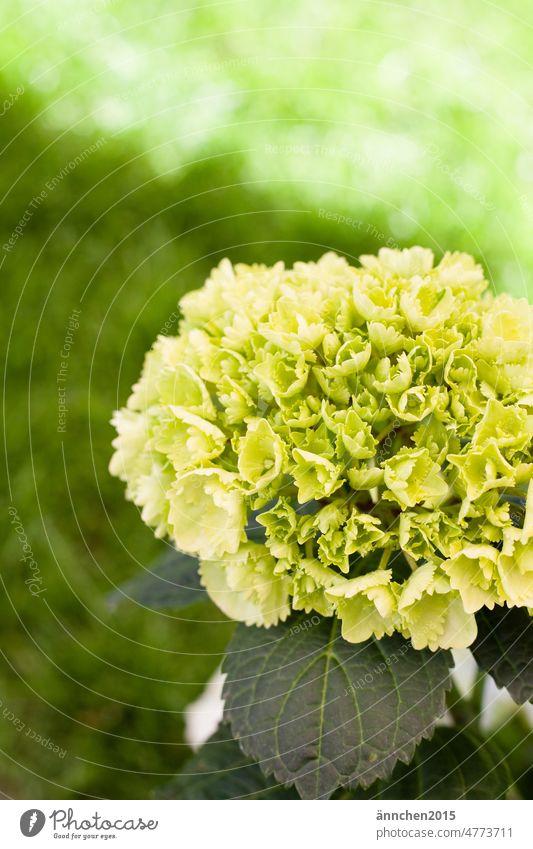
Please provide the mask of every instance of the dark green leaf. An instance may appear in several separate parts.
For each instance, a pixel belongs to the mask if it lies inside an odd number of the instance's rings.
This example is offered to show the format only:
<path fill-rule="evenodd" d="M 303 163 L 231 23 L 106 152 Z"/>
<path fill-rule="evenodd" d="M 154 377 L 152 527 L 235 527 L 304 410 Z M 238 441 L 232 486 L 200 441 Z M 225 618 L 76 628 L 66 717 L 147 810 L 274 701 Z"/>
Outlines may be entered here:
<path fill-rule="evenodd" d="M 228 677 L 224 687 L 225 715 L 244 752 L 258 762 L 266 774 L 273 774 L 279 782 L 295 784 L 302 798 L 328 798 L 338 786 L 369 785 L 378 778 L 388 778 L 398 760 L 409 762 L 419 740 L 431 735 L 435 720 L 445 711 L 445 691 L 449 685 L 448 665 L 452 662 L 446 652 L 416 651 L 399 636 L 352 645 L 340 638 L 338 620 L 302 615 L 272 629 L 238 626 L 222 666 Z"/>
<path fill-rule="evenodd" d="M 438 728 L 431 740 L 422 740 L 410 765 L 398 764 L 388 782 L 378 782 L 366 791 L 346 791 L 339 798 L 392 799 L 504 799 L 511 789 L 513 782 L 504 758 L 497 746 L 481 739 L 471 733 L 449 728 Z"/>
<path fill-rule="evenodd" d="M 223 723 L 217 731 L 203 747 L 186 763 L 182 772 L 171 782 L 158 791 L 157 797 L 163 799 L 194 799 L 198 800 L 231 799 L 295 799 L 299 798 L 295 790 L 278 784 L 272 779 L 265 777 L 258 765 L 246 757 L 242 752 L 237 742 L 232 737 L 228 723 Z"/>
<path fill-rule="evenodd" d="M 476 616 L 478 627 L 478 636 L 471 648 L 475 658 L 481 669 L 491 674 L 498 686 L 505 687 L 517 703 L 523 703 L 533 698 L 533 621 L 526 609 L 518 608 L 496 607 L 491 611 L 483 609 Z"/>
<path fill-rule="evenodd" d="M 205 589 L 201 586 L 198 573 L 198 560 L 175 550 L 171 550 L 130 581 L 111 594 L 109 601 L 110 607 L 115 608 L 126 599 L 136 601 L 146 607 L 157 610 L 183 608 L 195 603 L 206 600 L 207 596 Z"/>

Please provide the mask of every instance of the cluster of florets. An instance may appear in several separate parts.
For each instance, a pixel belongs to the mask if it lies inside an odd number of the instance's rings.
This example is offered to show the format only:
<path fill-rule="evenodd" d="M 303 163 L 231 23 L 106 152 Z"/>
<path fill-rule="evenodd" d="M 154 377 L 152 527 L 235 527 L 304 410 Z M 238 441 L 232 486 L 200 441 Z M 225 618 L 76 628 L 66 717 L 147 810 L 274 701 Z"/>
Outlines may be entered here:
<path fill-rule="evenodd" d="M 468 254 L 448 253 L 435 268 L 431 251 L 417 247 L 401 251 L 382 249 L 377 256 L 363 256 L 358 268 L 331 252 L 311 263 L 246 266 L 223 260 L 203 286 L 180 300 L 183 318 L 177 338 L 159 337 L 145 361 L 143 373 L 126 406 L 112 419 L 118 432 L 110 471 L 127 482 L 127 497 L 142 509 L 143 520 L 185 552 L 199 556 L 201 578 L 211 597 L 228 616 L 252 624 L 270 626 L 297 609 L 341 618 L 343 638 L 353 643 L 399 631 L 417 648 L 468 646 L 476 636 L 475 611 L 500 604 L 533 608 L 533 379 L 532 306 L 508 295 L 490 296 L 481 269 Z"/>

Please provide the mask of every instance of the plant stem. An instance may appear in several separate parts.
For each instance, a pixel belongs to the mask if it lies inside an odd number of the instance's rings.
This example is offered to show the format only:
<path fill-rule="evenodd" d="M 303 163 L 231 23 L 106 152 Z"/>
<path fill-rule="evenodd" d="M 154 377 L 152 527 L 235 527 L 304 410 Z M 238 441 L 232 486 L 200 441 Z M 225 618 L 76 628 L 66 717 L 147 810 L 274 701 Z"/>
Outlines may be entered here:
<path fill-rule="evenodd" d="M 447 695 L 447 703 L 449 712 L 453 718 L 457 726 L 462 727 L 466 727 L 473 731 L 478 725 L 481 702 L 479 697 L 476 692 L 479 680 L 478 678 L 473 692 L 473 696 L 469 699 L 465 699 L 461 694 L 454 682 L 452 682 L 452 686 Z"/>
<path fill-rule="evenodd" d="M 417 564 L 415 560 L 412 556 L 408 554 L 402 549 L 403 556 L 404 556 L 408 564 L 413 572 L 417 569 Z"/>
<path fill-rule="evenodd" d="M 387 426 L 377 435 L 376 441 L 379 443 L 394 430 L 397 423 L 394 421 Z"/>
<path fill-rule="evenodd" d="M 378 569 L 385 569 L 387 565 L 390 558 L 392 552 L 392 548 L 385 548 L 381 557 L 378 567 Z"/>
<path fill-rule="evenodd" d="M 483 698 L 485 686 L 486 674 L 479 669 L 471 692 L 470 701 L 472 711 L 476 716 L 478 720 L 482 712 L 483 704 Z"/>

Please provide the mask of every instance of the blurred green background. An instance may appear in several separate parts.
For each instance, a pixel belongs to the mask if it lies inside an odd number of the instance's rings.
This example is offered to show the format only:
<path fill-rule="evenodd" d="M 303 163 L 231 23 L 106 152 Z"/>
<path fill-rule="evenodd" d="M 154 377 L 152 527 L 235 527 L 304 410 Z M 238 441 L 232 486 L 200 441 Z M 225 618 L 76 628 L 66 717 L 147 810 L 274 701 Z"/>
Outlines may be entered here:
<path fill-rule="evenodd" d="M 522 2 L 409 2 L 278 0 L 184 4 L 119 0 L 37 3 L 26 0 L 4 0 L 0 47 L 0 261 L 7 372 L 4 392 L 7 470 L 1 564 L 0 675 L 0 793 L 20 798 L 145 797 L 186 758 L 183 713 L 216 668 L 232 627 L 211 609 L 209 627 L 196 621 L 203 614 L 191 607 L 181 618 L 126 604 L 113 613 L 105 603 L 109 592 L 164 550 L 123 497 L 122 485 L 108 476 L 112 410 L 124 402 L 140 369 L 143 354 L 158 333 L 176 331 L 176 301 L 186 289 L 199 285 L 220 257 L 249 261 L 312 259 L 331 248 L 354 258 L 383 246 L 427 245 L 439 255 L 446 249 L 466 249 L 483 262 L 494 287 L 523 297 L 533 293 L 533 125 L 530 99 L 533 11 Z M 63 382 L 56 382 L 68 333 L 69 355 Z M 58 388 L 64 388 L 68 411 L 60 422 Z M 25 581 L 38 575 L 42 592 L 34 597 Z M 531 747 L 520 745 L 523 764 L 532 763 Z M 80 310 L 77 329 L 68 326 L 73 310 Z"/>

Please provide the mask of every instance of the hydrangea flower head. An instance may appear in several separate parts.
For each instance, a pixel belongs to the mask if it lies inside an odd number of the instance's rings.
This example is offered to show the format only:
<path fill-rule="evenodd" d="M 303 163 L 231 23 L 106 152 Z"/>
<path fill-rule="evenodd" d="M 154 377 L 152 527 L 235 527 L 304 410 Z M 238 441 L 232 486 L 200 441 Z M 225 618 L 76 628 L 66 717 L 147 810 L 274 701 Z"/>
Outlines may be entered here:
<path fill-rule="evenodd" d="M 489 295 L 481 267 L 467 254 L 449 253 L 435 266 L 432 251 L 417 247 L 403 251 L 382 249 L 377 256 L 363 256 L 357 268 L 330 252 L 317 262 L 250 266 L 222 261 L 202 287 L 181 298 L 182 319 L 177 337 L 160 336 L 146 357 L 143 372 L 125 407 L 112 418 L 117 431 L 110 471 L 127 483 L 126 496 L 141 508 L 143 520 L 181 549 L 200 558 L 200 576 L 213 600 L 232 618 L 268 628 L 299 609 L 341 619 L 343 637 L 353 643 L 399 631 L 417 648 L 464 647 L 476 638 L 475 612 L 503 604 L 533 609 L 533 308 L 524 300 Z"/>

